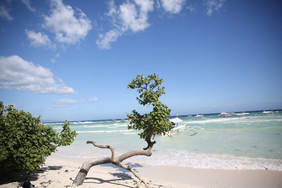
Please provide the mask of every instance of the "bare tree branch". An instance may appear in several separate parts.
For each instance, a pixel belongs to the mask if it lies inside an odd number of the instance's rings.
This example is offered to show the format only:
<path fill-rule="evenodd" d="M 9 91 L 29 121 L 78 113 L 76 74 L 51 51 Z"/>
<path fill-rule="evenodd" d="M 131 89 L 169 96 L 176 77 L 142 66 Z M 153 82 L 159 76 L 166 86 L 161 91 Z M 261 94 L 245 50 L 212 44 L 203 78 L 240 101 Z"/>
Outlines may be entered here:
<path fill-rule="evenodd" d="M 142 183 L 144 183 L 144 185 L 148 188 L 149 188 L 149 184 L 148 186 L 147 183 L 142 179 L 140 177 L 131 167 L 130 165 L 124 165 L 120 163 L 116 166 L 118 166 L 129 171 L 138 179 L 140 179 L 138 180 Z"/>
<path fill-rule="evenodd" d="M 87 141 L 87 144 L 92 144 L 96 147 L 103 149 L 110 149 L 112 154 L 111 158 L 109 157 L 102 158 L 98 159 L 92 159 L 85 162 L 83 164 L 73 183 L 74 186 L 77 186 L 83 184 L 83 182 L 87 175 L 91 167 L 98 165 L 110 163 L 121 168 L 125 169 L 129 171 L 142 183 L 147 187 L 149 187 L 147 183 L 142 179 L 140 177 L 131 167 L 130 165 L 125 165 L 120 162 L 122 162 L 127 159 L 131 157 L 143 155 L 147 156 L 151 156 L 152 154 L 151 150 L 152 146 L 150 147 L 146 150 L 136 150 L 125 153 L 115 158 L 114 157 L 114 150 L 111 146 L 107 145 L 101 145 L 97 144 L 93 141 Z"/>
<path fill-rule="evenodd" d="M 116 161 L 121 162 L 125 160 L 134 156 L 144 155 L 147 156 L 151 156 L 152 154 L 151 149 L 153 148 L 150 148 L 146 150 L 136 150 L 128 152 L 119 156 Z"/>
<path fill-rule="evenodd" d="M 97 142 L 91 141 L 87 141 L 87 144 L 92 144 L 96 147 L 103 149 L 105 149 L 106 148 L 111 150 L 111 155 L 112 153 L 111 160 L 114 161 L 114 149 L 109 145 L 103 146 L 105 145 L 99 145 L 95 143 Z"/>

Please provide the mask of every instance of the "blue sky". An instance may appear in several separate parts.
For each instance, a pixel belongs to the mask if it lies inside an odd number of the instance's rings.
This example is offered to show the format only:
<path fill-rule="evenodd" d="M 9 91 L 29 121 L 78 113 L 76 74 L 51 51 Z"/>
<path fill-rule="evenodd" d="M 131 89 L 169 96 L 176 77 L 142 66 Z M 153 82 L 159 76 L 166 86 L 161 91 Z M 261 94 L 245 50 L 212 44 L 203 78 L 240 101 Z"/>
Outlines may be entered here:
<path fill-rule="evenodd" d="M 136 100 L 137 92 L 126 88 L 127 84 L 138 74 L 146 75 L 156 73 L 163 79 L 167 94 L 160 99 L 172 109 L 172 115 L 181 114 L 190 114 L 272 109 L 282 108 L 282 3 L 278 0 L 235 0 L 132 0 L 122 1 L 64 0 L 1 0 L 0 6 L 0 99 L 6 104 L 12 104 L 37 116 L 42 115 L 42 121 L 82 120 L 123 118 L 134 109 L 146 113 L 151 107 L 141 107 Z"/>

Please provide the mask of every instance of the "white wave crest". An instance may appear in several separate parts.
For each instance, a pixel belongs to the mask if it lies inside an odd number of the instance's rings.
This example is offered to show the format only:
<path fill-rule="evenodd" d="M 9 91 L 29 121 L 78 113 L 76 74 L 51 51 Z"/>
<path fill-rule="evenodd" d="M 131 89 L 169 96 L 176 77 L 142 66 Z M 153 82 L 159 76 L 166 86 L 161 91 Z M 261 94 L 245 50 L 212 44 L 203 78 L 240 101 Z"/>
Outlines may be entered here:
<path fill-rule="evenodd" d="M 92 121 L 76 121 L 78 122 L 73 122 L 70 124 L 76 124 L 74 125 L 79 124 L 87 124 L 96 123 Z"/>
<path fill-rule="evenodd" d="M 108 125 L 85 125 L 81 127 L 85 128 L 105 128 L 110 126 Z"/>
<path fill-rule="evenodd" d="M 143 158 L 141 159 L 143 163 L 150 165 L 161 166 L 159 165 L 172 166 L 178 166 L 195 168 L 210 169 L 246 169 L 253 170 L 257 169 L 266 170 L 266 169 L 271 170 L 282 171 L 282 159 L 272 159 L 256 158 L 238 157 L 226 155 L 219 155 L 197 154 L 193 154 L 185 152 L 172 152 L 168 154 L 154 154 L 150 160 Z"/>
<path fill-rule="evenodd" d="M 260 119 L 245 117 L 239 117 L 237 118 L 222 118 L 212 119 L 200 120 L 184 121 L 184 123 L 193 124 L 199 124 L 216 123 L 252 123 L 269 122 L 275 121 L 278 122 L 282 122 L 282 119 Z"/>
<path fill-rule="evenodd" d="M 119 133 L 128 132 L 132 132 L 132 130 L 97 130 L 95 131 L 77 131 L 77 133 Z"/>

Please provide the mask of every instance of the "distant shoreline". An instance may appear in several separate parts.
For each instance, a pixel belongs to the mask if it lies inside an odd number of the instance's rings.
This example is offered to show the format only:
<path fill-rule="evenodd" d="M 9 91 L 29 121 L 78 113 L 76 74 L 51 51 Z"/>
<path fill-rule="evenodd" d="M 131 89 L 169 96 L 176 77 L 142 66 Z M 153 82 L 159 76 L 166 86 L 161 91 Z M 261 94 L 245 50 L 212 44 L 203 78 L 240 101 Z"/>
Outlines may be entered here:
<path fill-rule="evenodd" d="M 112 119 L 106 118 L 108 119 L 102 119 L 86 120 L 73 120 L 68 122 L 81 122 L 94 121 L 92 122 L 99 121 L 110 121 L 117 120 L 115 121 L 127 120 L 127 118 L 122 118 Z M 221 113 L 222 112 L 217 112 L 215 113 L 200 113 L 179 115 L 172 115 L 168 117 L 170 118 L 179 117 L 196 116 L 197 114 L 208 115 L 216 115 Z M 262 110 L 254 110 L 238 111 L 229 111 L 227 112 L 238 113 L 244 112 L 249 113 L 259 112 L 268 111 L 282 111 L 282 109 L 266 109 Z M 45 123 L 64 123 L 65 119 L 64 121 L 45 121 L 41 122 L 44 124 Z"/>

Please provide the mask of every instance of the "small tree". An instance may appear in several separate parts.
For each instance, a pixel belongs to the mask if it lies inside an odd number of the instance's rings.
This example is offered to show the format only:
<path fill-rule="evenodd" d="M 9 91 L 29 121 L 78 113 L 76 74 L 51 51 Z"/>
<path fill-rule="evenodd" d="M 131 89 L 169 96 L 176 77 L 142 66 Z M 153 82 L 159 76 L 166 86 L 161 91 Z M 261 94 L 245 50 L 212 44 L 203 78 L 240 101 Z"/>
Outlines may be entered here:
<path fill-rule="evenodd" d="M 50 127 L 40 123 L 40 116 L 36 118 L 32 116 L 32 114 L 23 111 L 19 111 L 11 105 L 5 107 L 0 100 L 0 160 L 1 172 L 4 173 L 14 171 L 18 171 L 31 172 L 37 170 L 44 163 L 47 156 L 51 155 L 51 153 L 55 151 L 58 146 L 63 146 L 70 145 L 74 141 L 74 137 L 77 135 L 75 131 L 72 132 L 69 127 L 69 122 L 65 121 L 62 132 L 60 134 L 58 133 Z"/>
<path fill-rule="evenodd" d="M 159 78 L 156 74 L 145 77 L 142 75 L 137 75 L 135 79 L 128 84 L 128 88 L 133 89 L 137 89 L 137 91 L 140 95 L 136 98 L 140 104 L 144 106 L 148 105 L 152 105 L 153 109 L 150 113 L 142 115 L 135 110 L 132 111 L 132 114 L 127 114 L 129 122 L 128 129 L 134 129 L 140 131 L 139 136 L 147 142 L 147 146 L 142 150 L 137 150 L 128 152 L 117 157 L 115 157 L 114 150 L 111 146 L 107 145 L 105 146 L 99 145 L 92 141 L 87 141 L 87 144 L 92 144 L 96 147 L 101 148 L 107 148 L 111 150 L 111 157 L 105 157 L 98 160 L 90 160 L 85 162 L 82 166 L 73 183 L 75 185 L 81 185 L 85 178 L 91 167 L 102 164 L 110 163 L 117 166 L 130 171 L 139 179 L 141 183 L 144 183 L 146 187 L 148 186 L 145 181 L 144 181 L 132 170 L 131 166 L 122 164 L 123 161 L 131 157 L 140 155 L 151 156 L 152 154 L 151 150 L 156 142 L 154 139 L 155 136 L 164 134 L 172 128 L 172 124 L 169 122 L 168 118 L 170 115 L 171 110 L 165 105 L 159 101 L 159 97 L 165 93 L 164 91 L 165 87 L 161 87 L 163 80 Z"/>

